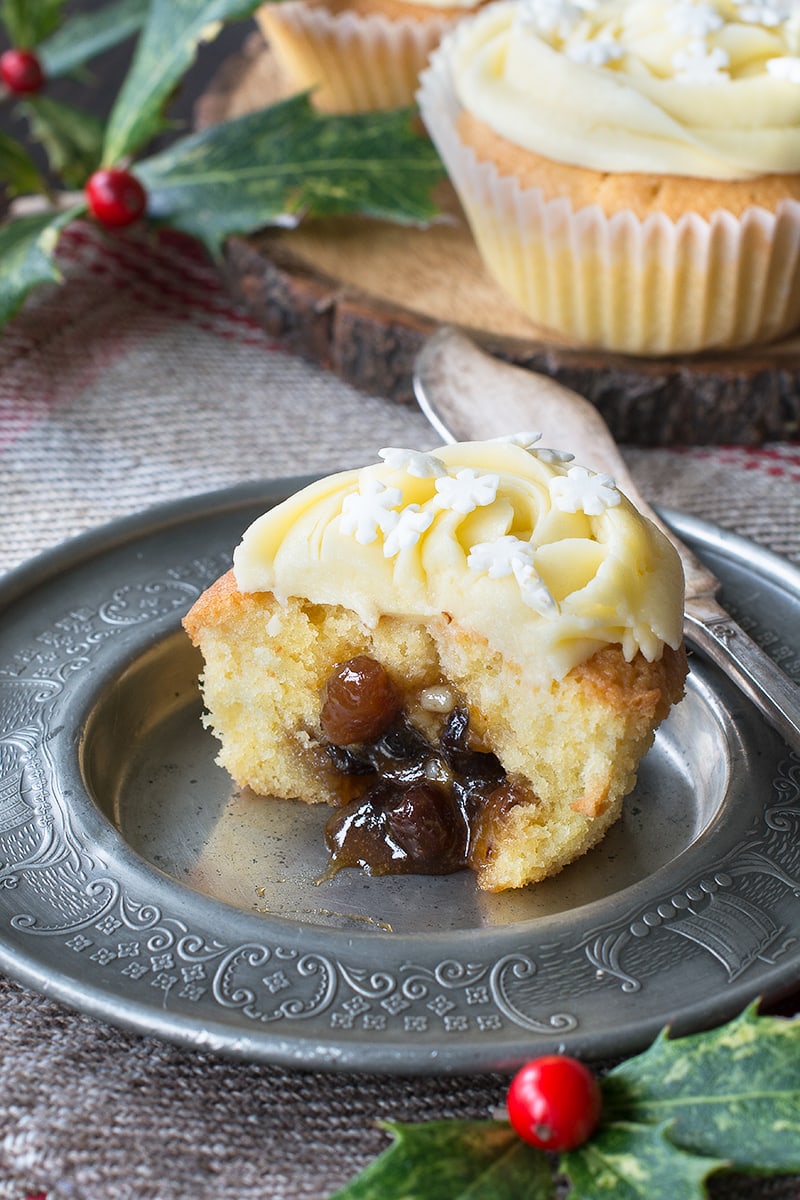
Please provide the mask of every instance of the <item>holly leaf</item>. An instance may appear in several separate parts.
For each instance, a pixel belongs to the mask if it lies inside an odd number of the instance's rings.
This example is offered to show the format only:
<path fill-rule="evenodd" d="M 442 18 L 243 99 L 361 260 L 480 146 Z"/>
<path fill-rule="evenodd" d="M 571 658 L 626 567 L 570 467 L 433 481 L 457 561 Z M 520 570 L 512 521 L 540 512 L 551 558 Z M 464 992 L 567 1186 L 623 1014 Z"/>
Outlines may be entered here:
<path fill-rule="evenodd" d="M 45 95 L 30 96 L 21 106 L 27 114 L 32 139 L 42 145 L 52 169 L 68 187 L 81 187 L 98 163 L 103 141 L 103 122 L 94 116 L 59 101 L 55 101 Z"/>
<path fill-rule="evenodd" d="M 72 209 L 55 215 L 49 212 L 15 218 L 0 225 L 0 325 L 4 324 L 20 307 L 31 288 L 45 282 L 60 282 L 62 277 L 55 261 L 55 252 L 59 236 L 65 225 L 83 210 L 80 205 Z"/>
<path fill-rule="evenodd" d="M 149 0 L 115 0 L 87 13 L 79 13 L 69 18 L 51 35 L 38 45 L 37 52 L 47 78 L 53 79 L 76 71 L 91 59 L 117 45 L 139 32 L 144 23 L 149 7 Z"/>
<path fill-rule="evenodd" d="M 0 18 L 5 26 L 10 40 L 14 46 L 26 49 L 33 49 L 57 27 L 60 21 L 64 0 L 2 0 L 0 11 Z"/>
<path fill-rule="evenodd" d="M 758 1016 L 752 1005 L 738 1019 L 715 1030 L 672 1040 L 665 1031 L 647 1051 L 612 1070 L 603 1082 L 604 1110 L 609 1120 L 628 1120 L 640 1123 L 670 1122 L 669 1137 L 674 1144 L 691 1153 L 727 1159 L 733 1167 L 760 1172 L 800 1172 L 800 1019 Z"/>
<path fill-rule="evenodd" d="M 151 0 L 148 12 L 130 69 L 118 94 L 108 120 L 103 157 L 103 166 L 113 166 L 135 153 L 164 127 L 163 110 L 168 99 L 194 60 L 200 42 L 213 40 L 224 22 L 249 15 L 257 6 L 258 0 Z"/>
<path fill-rule="evenodd" d="M 553 1192 L 550 1168 L 546 1156 L 520 1140 L 507 1123 L 496 1121 L 464 1121 L 440 1120 L 420 1124 L 380 1123 L 395 1139 L 391 1146 L 330 1200 L 424 1200 L 538 1200 L 551 1200 Z"/>
<path fill-rule="evenodd" d="M 560 1168 L 570 1179 L 572 1186 L 567 1200 L 637 1200 L 703 1200 L 706 1196 L 705 1182 L 710 1174 L 727 1165 L 724 1161 L 682 1152 L 670 1142 L 663 1126 L 636 1125 L 629 1123 L 615 1123 L 602 1127 L 584 1146 L 561 1157 Z"/>
<path fill-rule="evenodd" d="M 15 140 L 0 130 L 0 179 L 10 196 L 14 196 L 46 191 L 45 185 L 35 164 L 21 145 Z"/>
<path fill-rule="evenodd" d="M 346 116 L 324 116 L 314 112 L 306 95 L 297 96 L 183 139 L 161 153 L 137 164 L 136 173 L 148 191 L 148 215 L 197 237 L 216 255 L 228 234 L 249 232 L 269 224 L 296 224 L 301 216 L 355 213 L 405 222 L 430 220 L 437 212 L 430 193 L 444 172 L 431 142 L 413 125 L 411 109 Z"/>

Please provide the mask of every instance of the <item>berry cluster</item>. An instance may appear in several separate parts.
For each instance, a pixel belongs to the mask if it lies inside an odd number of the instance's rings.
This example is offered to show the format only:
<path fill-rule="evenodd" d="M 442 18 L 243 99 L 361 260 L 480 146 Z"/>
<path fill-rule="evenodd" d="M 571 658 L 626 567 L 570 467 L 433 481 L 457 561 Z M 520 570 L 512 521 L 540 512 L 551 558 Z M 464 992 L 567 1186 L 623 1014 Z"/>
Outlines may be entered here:
<path fill-rule="evenodd" d="M 85 193 L 89 210 L 96 219 L 107 228 L 121 228 L 134 222 L 145 212 L 147 201 L 146 193 L 140 182 L 130 171 L 121 168 L 99 169 L 93 173 L 86 184 Z M 39 92 L 46 82 L 45 72 L 37 55 L 32 50 L 12 48 L 0 54 L 0 78 L 11 95 L 21 97 L 31 96 Z"/>

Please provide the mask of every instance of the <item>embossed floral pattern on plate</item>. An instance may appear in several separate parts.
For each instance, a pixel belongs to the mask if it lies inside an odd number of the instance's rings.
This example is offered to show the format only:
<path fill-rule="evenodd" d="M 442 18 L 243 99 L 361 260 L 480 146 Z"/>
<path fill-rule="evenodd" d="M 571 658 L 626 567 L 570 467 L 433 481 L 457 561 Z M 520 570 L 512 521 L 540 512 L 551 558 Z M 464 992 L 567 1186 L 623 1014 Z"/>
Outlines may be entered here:
<path fill-rule="evenodd" d="M 145 705 L 130 703 L 126 681 L 143 672 L 139 688 L 170 690 L 181 616 L 204 586 L 228 567 L 232 547 L 251 516 L 292 489 L 292 480 L 164 507 L 96 533 L 7 578 L 0 590 L 0 963 L 8 973 L 79 1008 L 131 1028 L 229 1054 L 301 1065 L 402 1072 L 486 1070 L 509 1067 L 536 1049 L 564 1046 L 589 1057 L 626 1053 L 646 1043 L 665 1022 L 684 1030 L 732 1014 L 756 995 L 784 992 L 797 974 L 800 949 L 800 763 L 713 673 L 696 664 L 696 705 L 719 768 L 696 786 L 712 793 L 694 831 L 678 831 L 675 855 L 644 861 L 637 872 L 614 876 L 613 854 L 585 860 L 544 892 L 549 908 L 523 895 L 481 909 L 469 876 L 444 880 L 365 881 L 370 904 L 378 908 L 381 888 L 399 888 L 392 903 L 421 917 L 394 932 L 391 920 L 327 919 L 324 896 L 312 912 L 291 897 L 298 865 L 288 862 L 285 909 L 264 911 L 213 889 L 198 870 L 165 866 L 125 835 L 132 790 L 146 798 L 149 778 L 127 767 L 144 745 L 151 774 L 157 769 Z M 800 572 L 707 526 L 670 514 L 680 533 L 713 559 L 736 613 L 785 665 L 792 662 L 800 598 Z M 228 836 L 216 812 L 202 849 L 185 860 L 209 865 L 209 839 Z M 184 763 L 164 790 L 201 788 Z M 665 741 L 665 757 L 680 758 L 688 734 L 681 728 Z M 655 767 L 647 804 L 657 804 L 664 767 Z M 698 771 L 691 746 L 675 772 Z M 609 880 L 586 890 L 585 879 L 603 868 Z M 634 846 L 648 844 L 646 812 Z"/>

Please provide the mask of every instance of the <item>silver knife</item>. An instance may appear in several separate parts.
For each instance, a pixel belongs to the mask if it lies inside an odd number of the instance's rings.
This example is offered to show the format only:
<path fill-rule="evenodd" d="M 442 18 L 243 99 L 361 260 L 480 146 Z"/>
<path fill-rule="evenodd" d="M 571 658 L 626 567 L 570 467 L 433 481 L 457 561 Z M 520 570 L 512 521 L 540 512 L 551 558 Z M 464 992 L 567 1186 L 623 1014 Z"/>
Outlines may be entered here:
<path fill-rule="evenodd" d="M 416 359 L 413 386 L 420 409 L 445 442 L 483 439 L 532 428 L 542 433 L 545 444 L 572 451 L 581 464 L 611 475 L 633 504 L 665 533 L 680 555 L 685 575 L 684 635 L 691 643 L 721 668 L 738 686 L 793 749 L 800 752 L 800 689 L 730 616 L 716 599 L 720 581 L 680 540 L 643 499 L 606 424 L 597 409 L 585 399 L 547 377 L 505 363 L 486 354 L 456 329 L 442 328 L 426 341 Z"/>

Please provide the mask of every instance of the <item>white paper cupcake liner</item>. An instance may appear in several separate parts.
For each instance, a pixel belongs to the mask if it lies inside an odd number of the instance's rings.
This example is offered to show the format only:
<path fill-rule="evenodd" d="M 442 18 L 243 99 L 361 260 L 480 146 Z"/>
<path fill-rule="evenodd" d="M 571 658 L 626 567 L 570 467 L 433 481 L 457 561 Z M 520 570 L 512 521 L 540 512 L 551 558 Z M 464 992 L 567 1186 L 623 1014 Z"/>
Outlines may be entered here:
<path fill-rule="evenodd" d="M 638 355 L 661 355 L 740 346 L 772 340 L 800 326 L 800 202 L 783 200 L 774 213 L 754 206 L 738 217 L 724 210 L 707 219 L 690 212 L 675 220 L 657 212 L 641 220 L 628 210 L 607 217 L 597 205 L 574 210 L 568 198 L 545 200 L 539 188 L 523 188 L 514 177 L 501 176 L 493 163 L 478 160 L 474 151 L 459 139 L 457 127 L 462 108 L 453 86 L 449 65 L 460 31 L 448 33 L 421 76 L 417 99 L 424 122 L 458 194 L 485 265 L 500 286 L 533 321 L 578 343 Z"/>
<path fill-rule="evenodd" d="M 321 112 L 364 112 L 412 105 L 421 72 L 441 38 L 455 23 L 452 17 L 433 17 L 420 20 L 411 17 L 393 20 L 379 13 L 363 16 L 350 11 L 334 13 L 323 6 L 309 5 L 303 0 L 285 0 L 261 6 L 255 16 L 286 76 L 300 91 L 313 87 L 312 101 Z"/>

